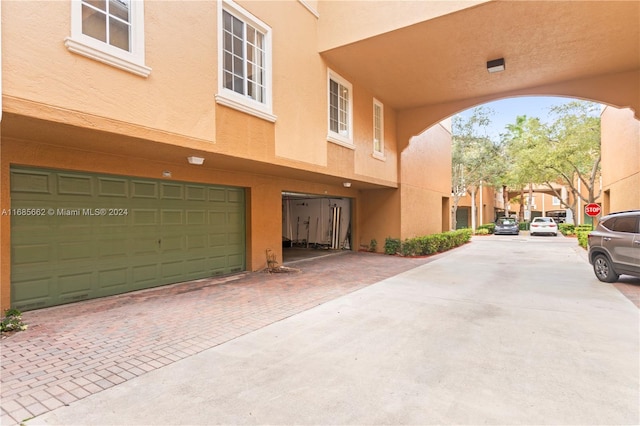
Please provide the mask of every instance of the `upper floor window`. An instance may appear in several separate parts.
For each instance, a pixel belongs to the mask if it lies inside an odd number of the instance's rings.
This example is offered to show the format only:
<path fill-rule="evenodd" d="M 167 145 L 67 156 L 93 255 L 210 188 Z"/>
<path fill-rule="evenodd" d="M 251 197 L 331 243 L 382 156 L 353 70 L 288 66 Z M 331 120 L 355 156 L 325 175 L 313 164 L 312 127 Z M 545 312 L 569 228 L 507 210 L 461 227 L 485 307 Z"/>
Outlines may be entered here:
<path fill-rule="evenodd" d="M 219 24 L 220 31 L 219 44 L 219 92 L 216 98 L 217 102 L 230 107 L 235 108 L 274 122 L 276 117 L 272 115 L 271 96 L 271 31 L 268 26 L 232 1 L 218 2 L 220 19 Z"/>
<path fill-rule="evenodd" d="M 328 127 L 329 129 L 328 140 L 351 147 L 353 145 L 352 124 L 352 85 L 347 81 L 332 71 L 329 71 L 328 88 L 329 105 L 328 120 Z"/>
<path fill-rule="evenodd" d="M 373 103 L 373 153 L 374 157 L 382 159 L 384 158 L 384 114 L 383 105 L 381 102 L 374 98 Z"/>
<path fill-rule="evenodd" d="M 150 74 L 151 69 L 144 64 L 144 27 L 143 0 L 71 0 L 71 36 L 65 40 L 66 47 L 71 51 L 145 77 Z"/>
<path fill-rule="evenodd" d="M 557 206 L 557 205 L 561 205 L 561 202 L 559 198 L 555 196 L 553 196 L 552 199 L 552 205 Z"/>

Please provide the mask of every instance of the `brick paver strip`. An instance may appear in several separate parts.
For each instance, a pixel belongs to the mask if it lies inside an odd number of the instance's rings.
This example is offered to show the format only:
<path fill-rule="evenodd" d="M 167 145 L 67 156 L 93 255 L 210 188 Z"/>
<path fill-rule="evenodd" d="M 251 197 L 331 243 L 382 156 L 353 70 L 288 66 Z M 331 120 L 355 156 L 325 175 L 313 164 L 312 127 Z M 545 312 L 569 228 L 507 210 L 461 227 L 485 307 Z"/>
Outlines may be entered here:
<path fill-rule="evenodd" d="M 231 277 L 200 280 L 122 295 L 22 313 L 29 329 L 1 340 L 1 425 L 10 425 L 93 394 L 255 330 L 430 261 L 430 258 L 403 258 L 370 253 L 340 252 L 340 255 L 311 259 L 291 265 L 301 271 L 288 273 L 254 272 Z"/>

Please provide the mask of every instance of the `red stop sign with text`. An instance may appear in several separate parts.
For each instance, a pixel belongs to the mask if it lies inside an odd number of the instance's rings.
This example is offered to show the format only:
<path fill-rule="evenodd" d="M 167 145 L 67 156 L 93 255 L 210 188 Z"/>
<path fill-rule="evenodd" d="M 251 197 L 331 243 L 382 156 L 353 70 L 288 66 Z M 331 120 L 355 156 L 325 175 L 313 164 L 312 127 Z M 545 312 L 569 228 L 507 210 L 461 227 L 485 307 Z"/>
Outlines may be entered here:
<path fill-rule="evenodd" d="M 601 212 L 601 207 L 599 204 L 595 203 L 590 203 L 585 206 L 585 213 L 589 216 L 593 217 L 599 215 Z"/>

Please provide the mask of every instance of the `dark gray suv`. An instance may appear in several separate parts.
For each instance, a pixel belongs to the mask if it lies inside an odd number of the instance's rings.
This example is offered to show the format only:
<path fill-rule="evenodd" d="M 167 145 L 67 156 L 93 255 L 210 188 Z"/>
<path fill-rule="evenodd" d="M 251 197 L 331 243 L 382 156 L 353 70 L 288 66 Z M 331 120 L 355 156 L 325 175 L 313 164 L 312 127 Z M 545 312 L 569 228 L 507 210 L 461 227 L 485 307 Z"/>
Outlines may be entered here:
<path fill-rule="evenodd" d="M 640 210 L 623 212 L 613 213 L 602 217 L 596 229 L 588 234 L 589 260 L 593 267 L 596 276 L 601 282 L 616 282 L 621 274 L 627 274 L 640 278 Z"/>

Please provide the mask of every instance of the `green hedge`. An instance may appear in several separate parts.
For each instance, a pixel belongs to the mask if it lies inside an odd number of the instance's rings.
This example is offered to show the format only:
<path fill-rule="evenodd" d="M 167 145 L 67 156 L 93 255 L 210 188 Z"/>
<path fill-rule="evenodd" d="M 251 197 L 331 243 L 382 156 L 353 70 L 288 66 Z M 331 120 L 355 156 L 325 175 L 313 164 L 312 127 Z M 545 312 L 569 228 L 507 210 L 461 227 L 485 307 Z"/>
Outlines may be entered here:
<path fill-rule="evenodd" d="M 493 234 L 495 229 L 495 224 L 493 223 L 487 223 L 489 224 L 484 224 L 477 227 L 477 231 L 484 230 L 485 228 L 488 232 L 487 233 L 481 232 L 475 232 L 482 235 L 483 234 Z"/>
<path fill-rule="evenodd" d="M 559 231 L 564 235 L 568 236 L 575 235 L 576 232 L 574 224 L 562 223 L 561 222 L 558 226 Z"/>
<path fill-rule="evenodd" d="M 400 240 L 389 237 L 385 240 L 385 245 L 384 249 L 385 253 L 391 255 L 400 254 L 404 256 L 416 256 L 427 255 L 446 251 L 470 241 L 472 234 L 472 229 L 460 229 L 458 230 L 407 239 L 402 242 Z"/>
<path fill-rule="evenodd" d="M 582 247 L 586 249 L 588 245 L 588 235 L 591 231 L 591 229 L 585 230 L 577 229 L 581 227 L 577 227 L 576 233 L 578 240 L 578 244 Z M 588 227 L 591 228 L 591 226 Z"/>

